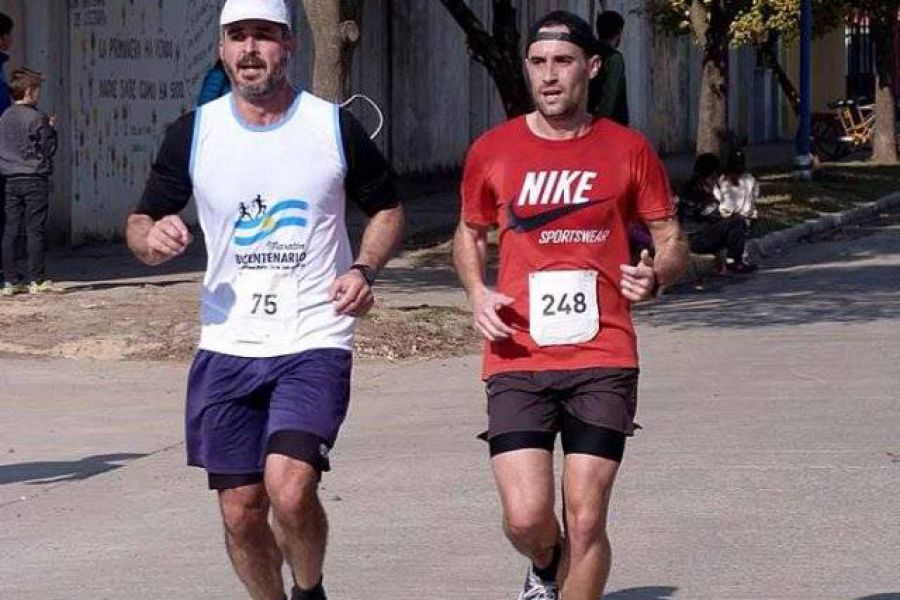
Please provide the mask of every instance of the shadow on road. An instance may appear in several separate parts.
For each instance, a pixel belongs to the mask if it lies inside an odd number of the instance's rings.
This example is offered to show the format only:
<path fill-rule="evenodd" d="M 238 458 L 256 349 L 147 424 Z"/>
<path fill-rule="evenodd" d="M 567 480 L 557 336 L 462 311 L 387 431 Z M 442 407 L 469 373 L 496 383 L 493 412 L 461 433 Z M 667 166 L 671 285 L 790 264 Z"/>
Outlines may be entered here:
<path fill-rule="evenodd" d="M 884 593 L 872 595 L 867 596 L 858 598 L 855 600 L 900 600 L 900 592 L 896 592 L 892 593 Z"/>
<path fill-rule="evenodd" d="M 638 587 L 621 590 L 604 595 L 602 600 L 671 600 L 678 588 L 669 586 L 649 586 L 645 587 Z"/>
<path fill-rule="evenodd" d="M 830 264 L 797 269 L 783 267 L 761 272 L 738 285 L 729 285 L 713 293 L 686 293 L 670 296 L 662 303 L 649 306 L 639 312 L 652 323 L 682 328 L 702 327 L 749 328 L 778 325 L 798 325 L 822 322 L 853 323 L 900 317 L 900 294 L 896 282 L 900 277 L 900 268 L 893 265 L 843 265 Z"/>
<path fill-rule="evenodd" d="M 0 485 L 24 482 L 30 485 L 43 485 L 71 481 L 82 480 L 123 467 L 122 463 L 146 456 L 147 454 L 125 453 L 92 456 L 73 461 L 43 461 L 4 465 L 0 465 Z"/>
<path fill-rule="evenodd" d="M 460 290 L 459 280 L 455 273 L 452 269 L 439 267 L 417 266 L 415 267 L 392 267 L 386 272 L 379 288 L 392 293 L 411 295 L 417 293 L 433 291 L 446 291 L 450 292 Z"/>
<path fill-rule="evenodd" d="M 702 326 L 742 329 L 775 325 L 801 325 L 821 322 L 836 323 L 858 323 L 900 317 L 900 291 L 895 284 L 900 278 L 897 241 L 900 237 L 900 217 L 891 213 L 872 223 L 849 227 L 831 233 L 829 238 L 813 244 L 802 244 L 783 255 L 767 260 L 760 271 L 750 277 L 711 277 L 704 289 L 697 290 L 690 285 L 680 285 L 663 302 L 638 308 L 638 313 L 650 323 L 685 328 Z"/>
<path fill-rule="evenodd" d="M 90 245 L 73 248 L 62 248 L 54 250 L 48 257 L 48 268 L 54 280 L 62 282 L 109 282 L 109 287 L 116 287 L 116 282 L 130 279 L 202 273 L 206 265 L 206 259 L 202 244 L 195 241 L 185 255 L 157 267 L 149 267 L 139 262 L 123 244 Z"/>
<path fill-rule="evenodd" d="M 70 285 L 66 286 L 65 293 L 91 291 L 99 291 L 132 287 L 135 288 L 143 288 L 149 286 L 153 286 L 163 288 L 181 284 L 192 283 L 196 282 L 196 279 L 190 278 L 161 281 L 157 281 L 150 283 L 139 281 L 132 283 L 119 283 L 115 282 L 93 283 Z"/>

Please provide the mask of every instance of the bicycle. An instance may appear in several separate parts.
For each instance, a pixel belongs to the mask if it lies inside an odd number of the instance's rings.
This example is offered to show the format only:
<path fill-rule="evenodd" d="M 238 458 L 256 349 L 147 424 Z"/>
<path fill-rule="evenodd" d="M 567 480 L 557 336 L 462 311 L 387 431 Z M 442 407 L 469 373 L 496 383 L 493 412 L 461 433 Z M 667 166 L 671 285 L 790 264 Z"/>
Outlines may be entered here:
<path fill-rule="evenodd" d="M 872 139 L 876 116 L 874 104 L 864 103 L 857 99 L 846 99 L 828 103 L 831 112 L 815 113 L 812 118 L 812 152 L 821 160 L 835 161 L 845 157 L 855 150 L 869 146 Z"/>

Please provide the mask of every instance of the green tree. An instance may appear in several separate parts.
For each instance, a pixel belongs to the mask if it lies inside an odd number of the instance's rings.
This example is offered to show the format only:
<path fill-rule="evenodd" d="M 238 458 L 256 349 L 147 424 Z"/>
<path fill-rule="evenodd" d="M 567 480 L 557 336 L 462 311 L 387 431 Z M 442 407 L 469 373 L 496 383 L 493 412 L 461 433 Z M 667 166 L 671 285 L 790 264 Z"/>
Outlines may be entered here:
<path fill-rule="evenodd" d="M 751 4 L 751 0 L 651 0 L 649 7 L 652 16 L 658 26 L 666 33 L 673 35 L 690 35 L 702 49 L 702 69 L 696 149 L 698 154 L 709 152 L 719 154 L 723 143 L 727 137 L 727 103 L 729 83 L 728 60 L 731 27 L 737 16 Z"/>
<path fill-rule="evenodd" d="M 778 83 L 795 110 L 799 110 L 799 93 L 778 60 L 778 40 L 796 38 L 799 32 L 800 0 L 650 0 L 651 17 L 662 31 L 671 35 L 690 35 L 702 49 L 703 76 L 701 81 L 700 108 L 697 136 L 697 152 L 719 152 L 723 141 L 727 138 L 727 115 L 726 110 L 729 84 L 728 61 L 728 49 L 750 44 L 758 47 L 762 56 L 775 73 Z M 839 24 L 845 12 L 843 0 L 813 0 L 816 20 L 815 28 L 818 33 L 824 33 Z"/>
<path fill-rule="evenodd" d="M 772 70 L 784 95 L 795 112 L 799 114 L 800 103 L 798 90 L 785 71 L 779 60 L 778 51 L 779 41 L 792 42 L 800 36 L 800 0 L 752 0 L 751 5 L 736 17 L 732 26 L 731 46 L 752 45 L 757 47 L 763 63 Z M 827 33 L 844 23 L 847 15 L 846 3 L 841 0 L 813 0 L 813 36 L 818 37 Z"/>

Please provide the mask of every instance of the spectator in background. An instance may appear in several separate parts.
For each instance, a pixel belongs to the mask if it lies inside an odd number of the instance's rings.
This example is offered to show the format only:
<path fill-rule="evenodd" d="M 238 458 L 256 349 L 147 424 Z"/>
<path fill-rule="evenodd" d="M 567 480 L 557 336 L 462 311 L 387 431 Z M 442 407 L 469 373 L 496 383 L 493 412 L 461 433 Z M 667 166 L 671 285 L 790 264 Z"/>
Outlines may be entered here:
<path fill-rule="evenodd" d="M 755 268 L 743 261 L 746 239 L 746 227 L 742 218 L 737 215 L 723 216 L 720 207 L 719 176 L 720 162 L 716 154 L 706 153 L 697 157 L 692 177 L 683 187 L 679 196 L 678 215 L 684 229 L 688 236 L 690 251 L 697 254 L 717 254 L 723 250 L 726 251 L 725 269 L 733 273 L 747 273 Z"/>
<path fill-rule="evenodd" d="M 724 172 L 720 178 L 715 191 L 722 216 L 727 217 L 734 215 L 741 218 L 748 228 L 757 217 L 757 203 L 759 196 L 759 185 L 754 176 L 747 171 L 745 153 L 737 148 L 732 148 L 728 155 Z"/>
<path fill-rule="evenodd" d="M 202 83 L 200 92 L 197 99 L 197 108 L 230 92 L 231 88 L 230 80 L 225 70 L 220 58 L 207 72 Z"/>
<path fill-rule="evenodd" d="M 613 11 L 604 11 L 597 16 L 596 29 L 599 41 L 598 52 L 601 58 L 601 67 L 599 73 L 589 84 L 589 112 L 598 118 L 609 118 L 624 126 L 629 126 L 629 117 L 624 57 L 618 49 L 621 43 L 625 21 L 620 13 Z"/>
<path fill-rule="evenodd" d="M 49 205 L 49 178 L 53 169 L 52 159 L 57 147 L 57 136 L 54 126 L 54 120 L 37 109 L 43 77 L 40 73 L 27 69 L 18 69 L 11 75 L 10 88 L 14 103 L 0 118 L 0 172 L 6 179 L 6 209 L 7 219 L 3 236 L 4 283 L 0 293 L 6 297 L 20 292 L 39 293 L 53 291 L 52 283 L 45 276 L 45 239 Z M 28 288 L 22 286 L 15 255 L 15 241 L 23 221 L 26 229 L 29 278 Z"/>
<path fill-rule="evenodd" d="M 4 65 L 9 59 L 8 51 L 11 45 L 13 24 L 12 19 L 4 13 L 0 12 L 0 116 L 10 106 L 12 102 L 4 70 Z M 5 206 L 4 195 L 5 183 L 1 174 L 0 177 L 0 249 L 2 245 L 3 232 L 5 228 Z M 0 282 L 4 281 L 2 269 L 2 250 L 0 250 Z"/>

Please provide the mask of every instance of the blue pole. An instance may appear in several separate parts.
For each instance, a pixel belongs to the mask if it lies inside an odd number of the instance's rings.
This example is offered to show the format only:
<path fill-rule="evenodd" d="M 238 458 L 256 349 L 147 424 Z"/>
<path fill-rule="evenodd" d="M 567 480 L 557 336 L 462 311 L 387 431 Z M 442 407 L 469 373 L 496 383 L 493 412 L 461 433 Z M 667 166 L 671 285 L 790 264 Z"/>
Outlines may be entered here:
<path fill-rule="evenodd" d="M 812 175 L 811 146 L 811 98 L 812 86 L 811 63 L 812 19 L 812 0 L 801 0 L 800 68 L 800 120 L 796 143 L 796 176 L 801 179 L 811 179 Z"/>

